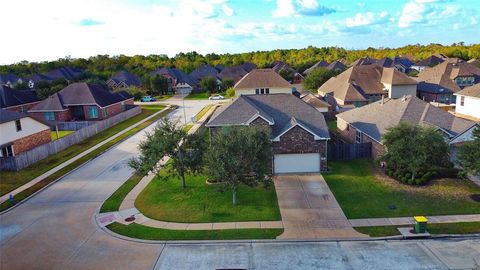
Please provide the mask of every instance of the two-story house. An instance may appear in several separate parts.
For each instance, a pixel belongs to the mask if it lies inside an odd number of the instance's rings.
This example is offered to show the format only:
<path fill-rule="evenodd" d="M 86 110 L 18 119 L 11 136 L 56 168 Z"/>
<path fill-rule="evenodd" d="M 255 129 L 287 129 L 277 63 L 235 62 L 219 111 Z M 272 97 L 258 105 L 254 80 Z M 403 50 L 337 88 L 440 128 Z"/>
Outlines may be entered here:
<path fill-rule="evenodd" d="M 237 82 L 234 87 L 235 89 L 235 96 L 246 95 L 261 95 L 282 93 L 291 94 L 293 90 L 292 85 L 272 69 L 254 69 Z"/>
<path fill-rule="evenodd" d="M 196 87 L 197 82 L 192 78 L 188 75 L 181 71 L 175 68 L 160 68 L 150 73 L 150 76 L 155 76 L 157 75 L 165 77 L 167 79 L 168 87 L 168 91 L 173 92 L 178 94 L 182 94 L 187 95 L 193 91 Z"/>
<path fill-rule="evenodd" d="M 475 84 L 453 94 L 457 96 L 456 100 L 455 113 L 457 116 L 462 117 L 476 121 L 480 122 L 480 83 Z"/>

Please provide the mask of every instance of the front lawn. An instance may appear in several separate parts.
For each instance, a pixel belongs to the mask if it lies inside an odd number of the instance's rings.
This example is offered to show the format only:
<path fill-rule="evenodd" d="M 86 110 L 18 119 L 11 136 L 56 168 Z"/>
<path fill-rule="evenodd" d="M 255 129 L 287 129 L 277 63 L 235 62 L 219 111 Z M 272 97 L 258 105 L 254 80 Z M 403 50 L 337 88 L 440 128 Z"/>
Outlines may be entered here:
<path fill-rule="evenodd" d="M 240 187 L 237 195 L 238 201 L 236 206 L 232 206 L 232 195 L 230 190 L 223 192 L 218 192 L 218 185 L 206 184 L 206 177 L 200 174 L 198 175 L 189 175 L 186 180 L 188 186 L 186 190 L 182 190 L 181 182 L 177 177 L 169 176 L 167 181 L 157 178 L 153 179 L 147 187 L 140 193 L 135 202 L 135 207 L 146 216 L 153 219 L 174 222 L 222 222 L 245 221 L 274 221 L 281 220 L 275 189 L 272 183 L 266 190 L 262 185 L 254 188 L 243 186 Z"/>
<path fill-rule="evenodd" d="M 60 138 L 70 134 L 74 132 L 75 131 L 65 130 L 61 130 L 63 131 L 58 131 L 58 135 L 57 137 L 57 133 L 56 131 L 52 131 L 51 133 L 51 137 L 52 141 L 56 140 Z"/>
<path fill-rule="evenodd" d="M 238 229 L 216 230 L 171 230 L 148 227 L 140 224 L 133 223 L 129 225 L 125 225 L 118 223 L 113 223 L 107 226 L 107 228 L 116 233 L 133 238 L 149 240 L 231 240 L 254 239 L 274 239 L 283 232 L 283 229 Z"/>
<path fill-rule="evenodd" d="M 204 100 L 209 98 L 209 94 L 205 92 L 201 92 L 203 93 L 192 93 L 185 97 L 185 99 L 190 100 Z"/>
<path fill-rule="evenodd" d="M 362 159 L 351 161 L 329 161 L 331 172 L 322 174 L 346 215 L 349 219 L 362 218 L 395 217 L 422 215 L 480 214 L 480 202 L 476 202 L 469 196 L 480 193 L 480 187 L 469 181 L 457 179 L 442 179 L 434 180 L 425 186 L 407 186 L 385 176 L 375 168 L 371 160 Z"/>
<path fill-rule="evenodd" d="M 0 195 L 6 194 L 42 174 L 84 151 L 107 139 L 134 124 L 164 108 L 164 106 L 155 105 L 157 106 L 142 106 L 142 112 L 139 114 L 97 134 L 77 144 L 71 146 L 60 152 L 50 156 L 28 167 L 16 172 L 8 171 L 2 171 L 2 175 L 0 183 Z M 164 115 L 162 114 L 151 120 L 157 120 Z M 128 136 L 134 133 L 129 132 L 124 135 Z M 151 124 L 153 121 L 149 121 L 144 124 Z M 147 126 L 142 124 L 143 125 L 139 126 L 143 128 Z M 139 130 L 135 128 L 133 131 L 137 132 Z M 125 138 L 123 135 L 120 139 Z"/>
<path fill-rule="evenodd" d="M 329 131 L 334 132 L 338 131 L 337 130 L 337 121 L 335 120 L 328 120 L 330 121 L 326 121 L 327 126 L 329 130 Z"/>
<path fill-rule="evenodd" d="M 166 100 L 172 97 L 173 95 L 171 94 L 169 95 L 161 95 L 155 96 L 153 97 L 157 100 L 155 101 L 161 101 Z"/>
<path fill-rule="evenodd" d="M 480 233 L 480 222 L 462 222 L 460 223 L 445 223 L 431 224 L 427 224 L 427 231 L 431 234 L 471 234 Z M 371 227 L 354 227 L 358 232 L 370 235 L 370 237 L 378 237 L 395 236 L 400 234 L 397 228 L 400 227 L 407 227 L 405 226 L 375 226 Z"/>

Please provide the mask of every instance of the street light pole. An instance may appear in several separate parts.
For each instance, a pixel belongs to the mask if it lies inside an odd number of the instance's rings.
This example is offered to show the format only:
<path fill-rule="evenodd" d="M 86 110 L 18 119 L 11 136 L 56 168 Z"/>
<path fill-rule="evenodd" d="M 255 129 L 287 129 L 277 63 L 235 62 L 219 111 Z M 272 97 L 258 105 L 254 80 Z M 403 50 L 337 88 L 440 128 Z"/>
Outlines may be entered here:
<path fill-rule="evenodd" d="M 183 107 L 184 119 L 184 123 L 185 127 L 187 123 L 186 120 L 186 114 L 185 107 L 185 103 L 184 98 L 185 100 L 184 91 L 183 89 L 182 92 L 182 97 Z"/>

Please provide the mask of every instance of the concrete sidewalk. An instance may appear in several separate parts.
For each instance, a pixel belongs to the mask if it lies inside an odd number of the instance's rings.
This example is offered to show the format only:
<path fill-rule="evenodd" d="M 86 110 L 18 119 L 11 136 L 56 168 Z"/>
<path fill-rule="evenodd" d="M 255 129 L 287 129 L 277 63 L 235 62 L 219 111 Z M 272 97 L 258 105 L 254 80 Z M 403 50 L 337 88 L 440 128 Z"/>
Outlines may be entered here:
<path fill-rule="evenodd" d="M 359 227 L 382 226 L 390 226 L 413 225 L 415 222 L 413 217 L 399 217 L 395 218 L 377 218 L 355 219 L 350 219 L 350 224 L 354 227 Z M 470 222 L 480 222 L 480 214 L 474 214 L 470 215 L 454 215 L 432 216 L 427 216 L 428 220 L 428 223 L 447 223 Z"/>
<path fill-rule="evenodd" d="M 109 138 L 92 147 L 87 150 L 82 152 L 76 156 L 66 161 L 46 172 L 14 190 L 0 197 L 0 204 L 8 200 L 10 195 L 14 196 L 19 193 L 33 186 L 39 182 L 62 169 L 88 154 L 125 133 L 143 123 L 156 116 L 161 113 L 170 108 L 168 105 L 167 107 L 160 111 L 132 125 Z"/>

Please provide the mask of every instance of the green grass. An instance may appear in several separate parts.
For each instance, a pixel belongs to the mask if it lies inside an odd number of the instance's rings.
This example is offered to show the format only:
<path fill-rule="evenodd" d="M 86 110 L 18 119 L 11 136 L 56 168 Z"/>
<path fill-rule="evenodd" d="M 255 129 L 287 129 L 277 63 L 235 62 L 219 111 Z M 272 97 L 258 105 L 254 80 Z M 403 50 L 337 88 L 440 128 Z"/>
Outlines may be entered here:
<path fill-rule="evenodd" d="M 115 191 L 102 205 L 99 213 L 118 211 L 119 208 L 124 199 L 133 188 L 140 182 L 143 177 L 139 175 L 135 174 L 134 174 Z"/>
<path fill-rule="evenodd" d="M 173 230 L 154 228 L 134 223 L 129 225 L 125 225 L 118 223 L 113 223 L 107 226 L 108 229 L 121 235 L 139 239 L 152 240 L 231 240 L 254 239 L 274 239 L 283 232 L 283 229 L 238 229 L 216 230 Z"/>
<path fill-rule="evenodd" d="M 184 126 L 183 129 L 186 133 L 187 132 L 193 127 L 193 124 L 188 124 Z"/>
<path fill-rule="evenodd" d="M 322 174 L 348 218 L 402 217 L 403 216 L 426 215 L 474 214 L 480 213 L 480 203 L 471 199 L 469 195 L 480 194 L 480 188 L 469 181 L 457 179 L 443 179 L 435 180 L 425 186 L 416 187 L 404 185 L 375 172 L 373 161 L 362 159 L 358 160 L 341 162 L 333 161 L 329 162 L 331 172 Z M 388 209 L 391 204 L 397 207 L 393 210 Z"/>
<path fill-rule="evenodd" d="M 171 94 L 169 95 L 161 95 L 155 96 L 153 97 L 157 100 L 155 101 L 162 101 L 170 98 L 174 95 Z"/>
<path fill-rule="evenodd" d="M 335 120 L 329 120 L 331 121 L 326 121 L 328 128 L 331 131 L 336 131 L 337 129 L 337 121 Z"/>
<path fill-rule="evenodd" d="M 195 117 L 195 120 L 198 121 L 208 112 L 213 105 L 214 104 L 209 104 L 211 105 L 208 105 L 203 108 L 202 109 Z"/>
<path fill-rule="evenodd" d="M 427 231 L 431 234 L 469 234 L 480 233 L 480 222 L 462 222 L 460 223 L 445 223 L 431 224 L 427 224 Z M 408 227 L 406 226 L 375 226 L 373 227 L 354 227 L 358 232 L 370 235 L 372 237 L 379 237 L 392 236 L 401 235 L 397 229 L 399 227 Z"/>
<path fill-rule="evenodd" d="M 238 188 L 237 197 L 238 201 L 236 206 L 232 205 L 232 196 L 230 190 L 223 192 L 218 191 L 219 186 L 206 184 L 206 177 L 203 175 L 188 175 L 186 181 L 188 186 L 186 190 L 182 189 L 181 182 L 177 177 L 169 176 L 163 171 L 163 175 L 169 180 L 163 180 L 163 178 L 154 178 L 144 190 L 140 193 L 135 202 L 135 206 L 146 216 L 158 220 L 176 222 L 222 222 L 245 221 L 265 221 L 269 220 L 274 221 L 281 219 L 277 201 L 276 193 L 273 184 L 265 189 L 263 186 L 253 187 L 242 186 Z"/>
<path fill-rule="evenodd" d="M 61 157 L 54 158 L 51 156 L 37 163 L 18 172 L 2 172 L 2 193 L 4 187 L 8 187 L 13 190 L 12 186 L 20 186 L 18 182 L 26 183 L 35 177 L 54 167 L 92 146 L 91 139 L 96 143 L 100 142 L 148 116 L 158 111 L 149 107 L 144 109 L 141 114 L 120 123 L 111 128 L 96 135 L 79 144 L 72 146 L 65 150 L 54 155 Z M 29 188 L 19 193 L 14 196 L 14 201 L 19 202 L 52 182 L 88 161 L 122 140 L 138 132 L 167 114 L 173 109 L 164 112 L 146 121 L 111 141 L 105 144 L 81 158 L 46 178 Z M 9 200 L 0 205 L 0 211 L 7 209 L 13 205 Z M 112 132 L 113 128 L 117 132 Z M 17 179 L 17 183 L 12 181 Z M 99 140 L 100 135 L 103 139 Z M 52 161 L 52 164 L 47 163 Z M 1 194 L 9 192 L 7 191 Z"/>
<path fill-rule="evenodd" d="M 190 100 L 204 100 L 209 98 L 209 94 L 205 92 L 201 92 L 203 93 L 192 93 L 185 97 L 185 99 Z"/>
<path fill-rule="evenodd" d="M 51 133 L 51 137 L 52 141 L 56 140 L 60 138 L 70 134 L 74 132 L 75 131 L 63 130 L 62 131 L 58 131 L 58 136 L 57 138 L 57 133 L 56 131 L 52 131 Z"/>

